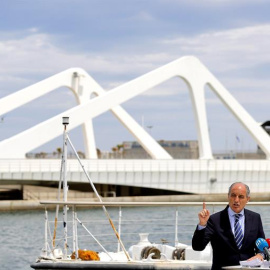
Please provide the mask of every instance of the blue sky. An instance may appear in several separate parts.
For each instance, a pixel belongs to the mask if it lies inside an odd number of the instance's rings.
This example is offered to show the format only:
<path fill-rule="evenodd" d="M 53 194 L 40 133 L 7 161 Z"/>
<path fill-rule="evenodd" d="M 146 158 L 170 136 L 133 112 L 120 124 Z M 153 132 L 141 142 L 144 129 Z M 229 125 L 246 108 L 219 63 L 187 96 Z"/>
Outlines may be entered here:
<path fill-rule="evenodd" d="M 0 29 L 0 98 L 10 94 L 71 67 L 79 67 L 84 69 L 107 91 L 145 73 L 186 55 L 194 55 L 210 70 L 240 103 L 259 123 L 270 119 L 269 103 L 270 99 L 269 82 L 270 52 L 270 21 L 269 16 L 270 2 L 259 0 L 208 0 L 204 1 L 182 0 L 146 0 L 142 1 L 130 0 L 44 0 L 11 0 L 1 3 L 0 16 L 1 20 Z M 140 123 L 144 123 L 145 127 L 152 126 L 151 133 L 156 140 L 196 140 L 196 130 L 188 90 L 185 84 L 177 77 L 121 105 Z M 10 137 L 76 105 L 74 98 L 69 90 L 62 88 L 2 116 L 5 120 L 0 123 L 0 140 Z M 229 151 L 254 150 L 256 145 L 247 133 L 208 88 L 206 91 L 208 120 L 213 151 L 225 150 Z M 134 139 L 108 111 L 93 120 L 97 147 L 104 151 L 124 141 L 129 141 Z M 83 150 L 81 130 L 77 128 L 69 133 L 77 150 Z M 62 144 L 60 137 L 32 151 L 53 151 Z M 240 142 L 236 140 L 236 136 L 240 137 Z"/>

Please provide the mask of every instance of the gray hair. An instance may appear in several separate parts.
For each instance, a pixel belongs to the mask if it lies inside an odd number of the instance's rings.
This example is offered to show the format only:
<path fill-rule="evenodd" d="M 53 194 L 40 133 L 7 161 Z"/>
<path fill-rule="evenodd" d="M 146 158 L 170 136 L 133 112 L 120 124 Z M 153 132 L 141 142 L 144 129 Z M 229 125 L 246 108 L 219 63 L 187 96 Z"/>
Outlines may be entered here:
<path fill-rule="evenodd" d="M 232 187 L 236 184 L 241 184 L 245 186 L 246 190 L 246 196 L 249 197 L 250 197 L 250 191 L 249 186 L 245 184 L 242 182 L 235 182 L 229 187 L 228 196 L 231 192 Z"/>

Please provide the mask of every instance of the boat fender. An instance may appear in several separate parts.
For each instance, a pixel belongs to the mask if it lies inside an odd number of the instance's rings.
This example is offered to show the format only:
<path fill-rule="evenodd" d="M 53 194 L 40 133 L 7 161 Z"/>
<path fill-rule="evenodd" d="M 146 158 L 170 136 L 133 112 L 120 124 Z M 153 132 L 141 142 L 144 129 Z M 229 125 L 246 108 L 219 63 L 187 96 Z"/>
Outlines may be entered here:
<path fill-rule="evenodd" d="M 149 254 L 153 253 L 152 258 L 153 259 L 160 259 L 161 255 L 161 251 L 157 248 L 152 246 L 147 246 L 143 248 L 141 252 L 141 259 L 147 259 L 149 255 Z"/>
<path fill-rule="evenodd" d="M 175 260 L 185 260 L 185 249 L 177 248 L 173 251 L 172 258 Z"/>
<path fill-rule="evenodd" d="M 62 259 L 63 257 L 63 253 L 61 249 L 57 248 L 53 250 L 53 255 L 55 259 Z"/>

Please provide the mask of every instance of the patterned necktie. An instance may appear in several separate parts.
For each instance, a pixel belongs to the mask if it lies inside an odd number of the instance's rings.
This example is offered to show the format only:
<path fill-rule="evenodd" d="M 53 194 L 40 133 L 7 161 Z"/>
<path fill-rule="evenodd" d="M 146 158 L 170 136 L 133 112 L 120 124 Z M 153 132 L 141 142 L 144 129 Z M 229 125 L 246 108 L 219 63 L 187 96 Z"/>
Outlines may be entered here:
<path fill-rule="evenodd" d="M 235 215 L 234 231 L 235 239 L 238 249 L 240 249 L 242 245 L 243 237 L 243 233 L 239 222 L 239 218 L 243 215 L 241 214 L 235 214 Z"/>

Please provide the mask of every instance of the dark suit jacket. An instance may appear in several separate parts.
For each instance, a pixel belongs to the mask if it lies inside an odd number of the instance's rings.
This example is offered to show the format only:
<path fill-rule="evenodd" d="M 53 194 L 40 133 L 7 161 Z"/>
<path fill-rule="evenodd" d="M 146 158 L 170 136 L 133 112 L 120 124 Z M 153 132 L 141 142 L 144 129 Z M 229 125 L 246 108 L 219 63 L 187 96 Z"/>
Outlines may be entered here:
<path fill-rule="evenodd" d="M 245 228 L 244 237 L 241 249 L 239 250 L 236 245 L 233 233 L 232 232 L 229 218 L 228 213 L 228 205 L 225 209 L 210 216 L 206 228 L 201 230 L 196 229 L 194 235 L 192 239 L 192 248 L 197 251 L 202 251 L 210 241 L 213 249 L 213 259 L 212 270 L 220 270 L 224 266 L 240 265 L 239 261 L 246 260 L 251 257 L 255 255 L 257 251 L 255 243 L 258 238 L 265 238 L 261 218 L 259 214 L 252 211 L 246 209 L 244 210 L 245 218 Z"/>

